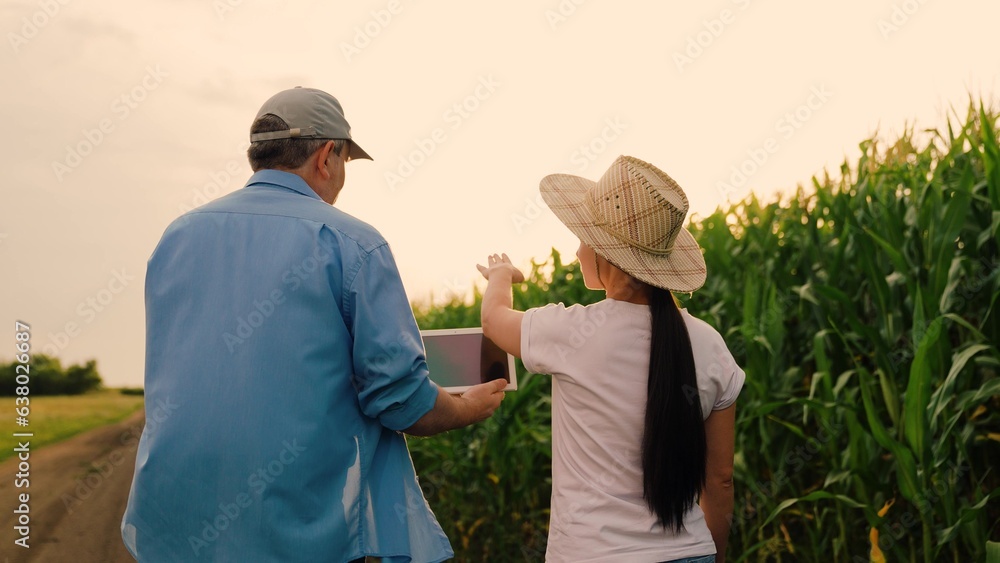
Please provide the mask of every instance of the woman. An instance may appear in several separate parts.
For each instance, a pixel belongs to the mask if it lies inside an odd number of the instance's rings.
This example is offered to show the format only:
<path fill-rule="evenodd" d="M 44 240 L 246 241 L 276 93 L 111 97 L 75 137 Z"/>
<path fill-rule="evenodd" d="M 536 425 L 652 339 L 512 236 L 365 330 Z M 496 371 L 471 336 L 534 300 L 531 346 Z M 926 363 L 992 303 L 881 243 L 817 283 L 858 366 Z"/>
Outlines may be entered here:
<path fill-rule="evenodd" d="M 606 299 L 590 306 L 550 305 L 521 312 L 512 309 L 511 285 L 525 279 L 506 256 L 490 255 L 487 266 L 477 266 L 488 282 L 482 305 L 483 332 L 506 351 L 520 357 L 530 372 L 552 374 L 553 485 L 546 561 L 723 562 L 733 505 L 732 474 L 734 447 L 735 401 L 745 378 L 717 331 L 678 308 L 670 291 L 691 292 L 703 286 L 706 272 L 700 248 L 683 226 L 689 203 L 683 191 L 668 175 L 652 165 L 631 157 L 619 157 L 598 183 L 563 173 L 542 179 L 541 194 L 552 211 L 582 241 L 577 254 L 587 288 L 606 291 Z"/>

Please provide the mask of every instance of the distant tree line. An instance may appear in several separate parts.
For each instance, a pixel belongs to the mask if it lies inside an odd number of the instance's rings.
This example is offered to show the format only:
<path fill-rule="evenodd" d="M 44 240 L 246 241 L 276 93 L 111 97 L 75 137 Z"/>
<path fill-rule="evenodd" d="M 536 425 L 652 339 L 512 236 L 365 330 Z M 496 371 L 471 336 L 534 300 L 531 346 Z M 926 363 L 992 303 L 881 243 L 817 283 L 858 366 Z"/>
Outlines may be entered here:
<path fill-rule="evenodd" d="M 97 368 L 96 360 L 90 360 L 83 364 L 74 364 L 64 369 L 59 359 L 42 354 L 32 356 L 30 365 L 28 386 L 30 391 L 30 396 L 53 395 L 77 395 L 102 388 L 102 380 Z M 15 368 L 20 364 L 15 361 L 0 364 L 0 396 L 12 396 L 16 394 L 18 372 Z M 23 377 L 23 369 L 19 372 Z"/>

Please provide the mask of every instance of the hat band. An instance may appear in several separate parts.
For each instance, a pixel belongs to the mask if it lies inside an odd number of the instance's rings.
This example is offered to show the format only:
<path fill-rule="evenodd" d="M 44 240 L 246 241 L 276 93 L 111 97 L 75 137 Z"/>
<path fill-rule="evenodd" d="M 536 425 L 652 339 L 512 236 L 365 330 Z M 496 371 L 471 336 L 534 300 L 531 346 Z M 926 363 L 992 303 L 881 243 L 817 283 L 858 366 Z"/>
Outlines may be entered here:
<path fill-rule="evenodd" d="M 314 137 L 318 134 L 313 126 L 302 128 L 293 128 L 286 130 L 274 131 L 270 132 L 256 133 L 251 135 L 251 142 L 289 138 L 310 137 Z"/>
<path fill-rule="evenodd" d="M 585 198 L 585 202 L 594 220 L 593 224 L 598 227 L 607 234 L 629 246 L 637 248 L 654 255 L 663 256 L 667 256 L 672 253 L 676 239 L 676 235 L 666 248 L 653 247 L 634 240 L 628 237 L 616 230 L 610 228 L 610 224 L 606 221 L 596 219 L 600 215 L 595 207 L 591 198 Z"/>

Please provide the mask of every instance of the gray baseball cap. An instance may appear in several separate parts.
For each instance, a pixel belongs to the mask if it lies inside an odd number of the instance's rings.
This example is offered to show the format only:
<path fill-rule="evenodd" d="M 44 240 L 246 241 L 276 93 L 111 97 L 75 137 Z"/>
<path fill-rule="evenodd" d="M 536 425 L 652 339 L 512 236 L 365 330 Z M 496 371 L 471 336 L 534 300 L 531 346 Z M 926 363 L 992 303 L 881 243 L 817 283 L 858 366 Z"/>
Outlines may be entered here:
<path fill-rule="evenodd" d="M 278 93 L 266 101 L 259 110 L 255 120 L 267 114 L 272 114 L 284 120 L 289 126 L 288 130 L 251 134 L 250 143 L 269 140 L 289 138 L 328 139 L 349 139 L 349 159 L 374 159 L 352 139 L 349 126 L 339 101 L 331 95 L 323 91 L 312 88 L 295 87 Z"/>

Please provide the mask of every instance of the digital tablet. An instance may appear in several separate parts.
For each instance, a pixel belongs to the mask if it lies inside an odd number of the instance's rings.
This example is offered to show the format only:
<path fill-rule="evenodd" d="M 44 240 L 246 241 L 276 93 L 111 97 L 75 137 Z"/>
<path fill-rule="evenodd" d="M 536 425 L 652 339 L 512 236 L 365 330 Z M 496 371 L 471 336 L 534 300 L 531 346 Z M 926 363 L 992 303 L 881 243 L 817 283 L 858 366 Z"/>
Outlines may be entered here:
<path fill-rule="evenodd" d="M 430 379 L 448 392 L 454 394 L 462 393 L 475 385 L 498 379 L 504 379 L 509 383 L 504 390 L 509 391 L 517 389 L 514 357 L 504 351 L 483 335 L 482 328 L 421 330 L 420 333 L 424 344 Z"/>

